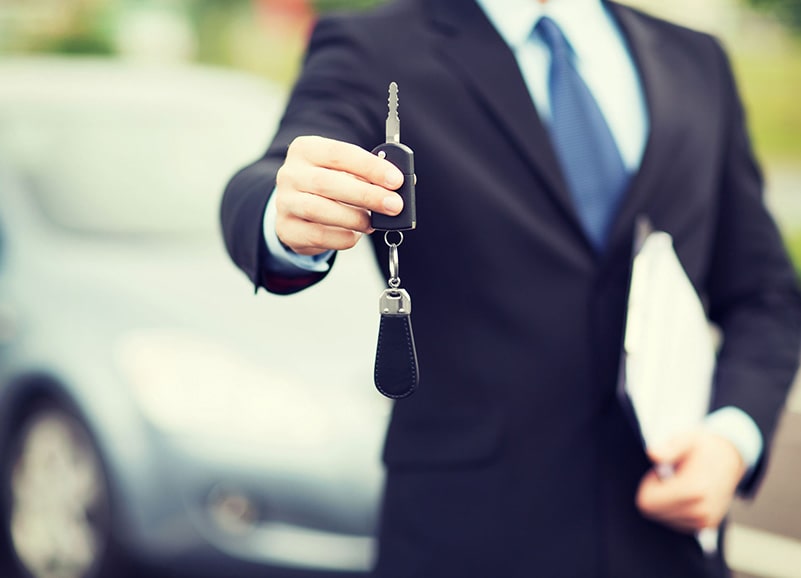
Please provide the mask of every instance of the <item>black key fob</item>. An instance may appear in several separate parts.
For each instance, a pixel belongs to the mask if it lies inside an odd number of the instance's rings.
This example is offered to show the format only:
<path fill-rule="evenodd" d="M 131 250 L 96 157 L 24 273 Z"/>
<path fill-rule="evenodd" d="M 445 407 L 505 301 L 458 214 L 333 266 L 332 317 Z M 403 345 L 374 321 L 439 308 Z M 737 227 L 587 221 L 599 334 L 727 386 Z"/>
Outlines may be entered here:
<path fill-rule="evenodd" d="M 404 177 L 404 181 L 401 187 L 395 191 L 403 198 L 404 208 L 398 216 L 390 216 L 375 212 L 371 215 L 371 225 L 375 230 L 390 231 L 399 231 L 415 229 L 417 224 L 415 194 L 414 154 L 411 148 L 401 143 L 391 142 L 385 142 L 373 149 L 372 153 L 391 162 L 400 170 Z"/>

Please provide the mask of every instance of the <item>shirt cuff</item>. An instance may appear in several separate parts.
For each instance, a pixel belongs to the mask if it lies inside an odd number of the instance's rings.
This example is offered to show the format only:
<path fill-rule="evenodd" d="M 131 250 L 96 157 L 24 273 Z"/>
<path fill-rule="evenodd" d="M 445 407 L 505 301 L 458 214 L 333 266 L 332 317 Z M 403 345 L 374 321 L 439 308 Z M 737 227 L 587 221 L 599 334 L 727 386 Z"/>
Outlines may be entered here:
<path fill-rule="evenodd" d="M 300 255 L 290 250 L 281 243 L 276 234 L 276 216 L 275 195 L 273 194 L 268 201 L 263 222 L 263 235 L 268 249 L 264 264 L 267 270 L 275 274 L 291 276 L 304 275 L 311 273 L 326 273 L 330 267 L 329 261 L 334 252 L 330 250 L 318 255 L 310 256 Z"/>
<path fill-rule="evenodd" d="M 760 430 L 752 418 L 740 409 L 732 406 L 726 406 L 711 413 L 705 418 L 704 429 L 722 436 L 733 444 L 740 454 L 747 468 L 746 478 L 756 465 L 762 455 L 764 442 Z"/>

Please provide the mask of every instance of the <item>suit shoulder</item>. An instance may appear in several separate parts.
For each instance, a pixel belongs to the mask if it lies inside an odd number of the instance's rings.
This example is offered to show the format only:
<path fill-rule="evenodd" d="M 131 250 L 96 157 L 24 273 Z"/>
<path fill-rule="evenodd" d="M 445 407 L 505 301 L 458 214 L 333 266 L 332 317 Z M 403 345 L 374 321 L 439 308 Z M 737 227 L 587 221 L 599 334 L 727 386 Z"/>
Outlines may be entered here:
<path fill-rule="evenodd" d="M 641 46 L 645 43 L 657 49 L 676 66 L 690 74 L 702 84 L 723 82 L 730 85 L 731 69 L 728 57 L 720 41 L 713 35 L 665 20 L 651 15 L 634 8 L 613 3 L 609 3 L 613 14 L 632 41 L 635 36 Z"/>
<path fill-rule="evenodd" d="M 701 31 L 660 18 L 633 7 L 610 3 L 613 7 L 613 12 L 620 18 L 625 18 L 633 21 L 637 21 L 639 25 L 647 29 L 652 36 L 658 41 L 667 43 L 675 47 L 682 47 L 693 52 L 698 51 L 713 53 L 722 51 L 719 40 L 714 36 L 706 32 Z"/>
<path fill-rule="evenodd" d="M 407 26 L 422 16 L 422 10 L 423 0 L 392 0 L 366 10 L 349 10 L 330 13 L 320 18 L 317 26 L 330 26 L 341 27 L 346 30 L 366 36 L 379 36 L 391 31 L 403 30 Z"/>
<path fill-rule="evenodd" d="M 332 48 L 348 53 L 352 65 L 364 66 L 374 70 L 381 67 L 381 63 L 403 57 L 404 51 L 400 47 L 420 46 L 425 29 L 425 14 L 422 6 L 426 0 L 393 0 L 387 3 L 365 11 L 353 11 L 329 13 L 320 18 L 312 32 L 307 51 L 307 57 L 314 53 L 327 52 Z"/>

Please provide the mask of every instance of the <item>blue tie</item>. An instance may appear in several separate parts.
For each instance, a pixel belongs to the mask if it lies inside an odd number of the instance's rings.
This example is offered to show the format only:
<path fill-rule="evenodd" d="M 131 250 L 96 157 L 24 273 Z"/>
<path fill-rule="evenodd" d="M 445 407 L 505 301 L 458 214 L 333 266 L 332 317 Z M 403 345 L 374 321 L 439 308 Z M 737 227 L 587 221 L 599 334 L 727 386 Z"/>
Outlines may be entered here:
<path fill-rule="evenodd" d="M 551 109 L 550 135 L 568 186 L 587 234 L 598 251 L 603 249 L 613 219 L 629 178 L 618 149 L 609 128 L 597 103 L 574 66 L 572 49 L 556 23 L 548 17 L 542 17 L 534 29 L 534 34 L 539 34 L 552 53 L 549 75 L 549 93 Z"/>

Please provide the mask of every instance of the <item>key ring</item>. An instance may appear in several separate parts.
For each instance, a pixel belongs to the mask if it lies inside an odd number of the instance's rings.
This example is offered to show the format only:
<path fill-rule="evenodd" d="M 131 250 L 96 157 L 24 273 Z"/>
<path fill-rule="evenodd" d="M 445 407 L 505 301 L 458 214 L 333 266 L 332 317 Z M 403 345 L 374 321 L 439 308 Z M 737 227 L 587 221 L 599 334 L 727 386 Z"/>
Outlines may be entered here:
<path fill-rule="evenodd" d="M 386 231 L 384 237 L 385 242 L 389 248 L 389 265 L 390 277 L 388 280 L 388 284 L 391 288 L 395 289 L 400 286 L 399 269 L 398 246 L 403 243 L 403 232 L 397 231 L 399 238 L 398 243 L 389 243 L 389 233 L 392 231 Z"/>
<path fill-rule="evenodd" d="M 395 246 L 399 246 L 403 243 L 404 237 L 403 232 L 399 231 L 385 231 L 384 238 L 385 244 L 389 247 Z M 399 236 L 399 239 L 397 243 L 391 243 L 389 240 L 389 234 L 393 232 L 397 232 Z"/>
<path fill-rule="evenodd" d="M 390 277 L 388 281 L 389 287 L 396 288 L 400 286 L 399 269 L 398 245 L 396 244 L 389 244 L 389 265 Z"/>

